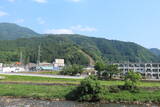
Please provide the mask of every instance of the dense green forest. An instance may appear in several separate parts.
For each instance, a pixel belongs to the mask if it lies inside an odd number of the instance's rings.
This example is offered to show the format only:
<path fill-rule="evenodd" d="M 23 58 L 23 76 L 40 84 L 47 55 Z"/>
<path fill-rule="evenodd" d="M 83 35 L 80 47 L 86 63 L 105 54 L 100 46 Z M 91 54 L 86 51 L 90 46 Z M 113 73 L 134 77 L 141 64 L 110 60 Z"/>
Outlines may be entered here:
<path fill-rule="evenodd" d="M 0 23 L 0 40 L 13 40 L 19 38 L 25 38 L 23 37 L 27 38 L 28 37 L 39 36 L 41 35 L 28 28 L 24 27 L 22 27 L 13 23 Z"/>
<path fill-rule="evenodd" d="M 88 56 L 90 56 L 94 61 L 98 60 L 102 60 L 114 62 L 124 61 L 139 62 L 137 61 L 147 62 L 152 61 L 157 62 L 159 61 L 159 57 L 150 52 L 149 50 L 138 45 L 134 43 L 117 41 L 109 40 L 101 38 L 88 37 L 79 35 L 45 35 L 41 37 L 26 38 L 22 38 L 15 40 L 1 40 L 0 43 L 0 61 L 2 62 L 19 61 L 20 52 L 24 53 L 23 54 L 23 59 L 25 63 L 32 62 L 36 62 L 37 58 L 39 44 L 41 47 L 41 61 L 45 61 L 50 62 L 54 61 L 55 58 L 64 58 L 67 64 L 80 64 L 85 65 L 89 64 L 90 61 Z"/>
<path fill-rule="evenodd" d="M 157 56 L 160 56 L 160 49 L 155 48 L 151 48 L 150 51 L 151 52 Z"/>
<path fill-rule="evenodd" d="M 65 59 L 65 63 L 69 64 L 73 64 L 92 65 L 98 60 L 103 60 L 107 62 L 120 62 L 124 61 L 137 62 L 159 62 L 160 60 L 160 56 L 156 54 L 154 52 L 139 45 L 131 42 L 125 42 L 113 40 L 110 40 L 102 38 L 89 37 L 81 35 L 74 34 L 72 35 L 62 34 L 64 35 L 45 35 L 39 34 L 27 28 L 19 26 L 15 24 L 5 23 L 0 23 L 0 62 L 4 62 L 5 63 L 19 61 L 21 51 L 23 54 L 23 62 L 26 63 L 32 62 L 36 63 L 38 54 L 38 47 L 41 46 L 41 62 L 43 61 L 50 62 L 54 61 L 55 58 L 63 58 Z"/>

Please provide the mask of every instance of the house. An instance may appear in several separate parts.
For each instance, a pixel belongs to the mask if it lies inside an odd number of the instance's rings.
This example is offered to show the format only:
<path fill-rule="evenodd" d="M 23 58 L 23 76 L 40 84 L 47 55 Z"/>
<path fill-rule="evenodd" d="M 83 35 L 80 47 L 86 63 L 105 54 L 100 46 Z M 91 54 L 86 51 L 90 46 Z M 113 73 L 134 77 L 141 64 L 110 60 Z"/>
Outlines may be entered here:
<path fill-rule="evenodd" d="M 64 59 L 55 59 L 55 62 L 53 62 L 53 66 L 56 67 L 64 67 L 65 66 L 64 61 Z"/>

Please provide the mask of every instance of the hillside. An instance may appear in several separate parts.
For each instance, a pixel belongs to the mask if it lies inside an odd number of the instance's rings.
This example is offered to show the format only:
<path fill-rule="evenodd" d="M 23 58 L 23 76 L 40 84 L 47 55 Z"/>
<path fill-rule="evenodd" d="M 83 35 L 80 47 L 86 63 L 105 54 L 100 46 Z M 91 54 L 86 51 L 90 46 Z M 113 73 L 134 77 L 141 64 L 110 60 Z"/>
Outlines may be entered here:
<path fill-rule="evenodd" d="M 78 35 L 46 35 L 42 37 L 24 38 L 19 39 L 15 40 L 1 40 L 0 43 L 0 61 L 3 62 L 19 61 L 19 56 L 20 52 L 23 52 L 23 57 L 24 63 L 32 62 L 36 62 L 37 58 L 38 47 L 41 43 L 41 61 L 44 61 L 51 62 L 56 58 L 64 58 L 67 64 L 73 64 L 73 63 L 85 65 L 93 64 L 96 60 L 102 60 L 114 62 L 124 61 L 139 62 L 139 61 L 144 62 L 157 62 L 159 61 L 159 57 L 155 55 L 147 49 L 141 46 L 134 43 L 128 42 L 117 41 L 100 38 L 89 37 Z"/>
<path fill-rule="evenodd" d="M 39 36 L 39 34 L 28 28 L 22 27 L 18 25 L 11 23 L 0 23 L 0 40 L 14 40 L 18 38 L 26 38 L 30 37 Z"/>
<path fill-rule="evenodd" d="M 160 56 L 160 49 L 155 48 L 151 48 L 150 51 L 157 56 Z"/>
<path fill-rule="evenodd" d="M 111 40 L 106 39 L 102 38 L 89 37 L 81 35 L 74 34 L 72 35 L 62 34 L 64 35 L 41 35 L 37 33 L 32 30 L 15 24 L 9 23 L 0 23 L 0 62 L 7 62 L 19 61 L 20 52 L 23 52 L 23 62 L 25 63 L 32 62 L 36 63 L 37 59 L 38 47 L 41 43 L 41 61 L 44 61 L 51 62 L 56 58 L 64 58 L 67 64 L 73 64 L 73 63 L 85 65 L 92 65 L 98 60 L 102 60 L 110 62 L 120 62 L 124 61 L 137 62 L 158 62 L 160 61 L 160 57 L 159 50 L 157 50 L 153 49 L 149 50 L 137 44 L 131 42 L 127 42 Z"/>
<path fill-rule="evenodd" d="M 82 53 L 80 48 L 69 40 L 65 38 L 61 37 L 47 36 L 49 37 L 39 37 L 27 38 L 23 38 L 15 40 L 1 40 L 0 43 L 0 62 L 4 62 L 19 61 L 20 52 L 24 53 L 23 54 L 23 62 L 25 63 L 32 62 L 36 63 L 37 59 L 38 49 L 38 47 L 41 43 L 41 61 L 53 62 L 55 58 L 64 58 L 67 64 L 74 63 L 85 65 L 89 64 L 89 60 L 87 56 Z"/>
<path fill-rule="evenodd" d="M 102 38 L 89 37 L 78 35 L 61 35 L 59 36 L 65 37 L 69 39 L 81 47 L 81 49 L 91 56 L 96 60 L 98 59 L 102 59 L 113 62 L 125 61 L 136 62 L 148 62 L 152 61 L 154 62 L 158 62 L 160 59 L 159 57 L 155 55 L 147 49 L 137 44 L 130 42 L 125 42 L 113 40 L 109 40 Z"/>

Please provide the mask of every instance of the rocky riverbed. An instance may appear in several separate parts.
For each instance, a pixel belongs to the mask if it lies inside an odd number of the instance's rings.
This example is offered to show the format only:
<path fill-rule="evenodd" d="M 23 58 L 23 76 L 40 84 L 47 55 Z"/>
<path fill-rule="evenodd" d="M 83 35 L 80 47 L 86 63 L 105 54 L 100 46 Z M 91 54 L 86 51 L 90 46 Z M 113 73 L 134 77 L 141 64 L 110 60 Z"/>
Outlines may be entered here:
<path fill-rule="evenodd" d="M 83 103 L 68 101 L 54 101 L 38 100 L 33 99 L 19 98 L 15 98 L 1 97 L 0 100 L 0 107 L 160 107 L 157 105 L 135 105 L 131 104 L 133 105 L 129 104 L 107 104 L 91 103 Z"/>

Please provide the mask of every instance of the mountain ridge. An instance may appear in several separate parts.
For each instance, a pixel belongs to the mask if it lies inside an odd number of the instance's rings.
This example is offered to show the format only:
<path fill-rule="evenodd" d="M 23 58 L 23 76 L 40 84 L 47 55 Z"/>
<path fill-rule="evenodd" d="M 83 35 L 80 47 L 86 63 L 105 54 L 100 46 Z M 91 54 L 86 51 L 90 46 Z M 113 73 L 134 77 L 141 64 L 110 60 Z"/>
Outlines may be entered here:
<path fill-rule="evenodd" d="M 98 60 L 103 60 L 107 62 L 122 62 L 126 61 L 135 62 L 159 62 L 160 60 L 160 56 L 154 53 L 150 50 L 144 47 L 133 42 L 127 42 L 116 40 L 109 40 L 105 38 L 92 37 L 84 36 L 85 35 L 71 34 L 39 34 L 28 28 L 19 26 L 20 25 L 12 24 L 4 23 L 0 23 L 0 37 L 3 37 L 1 32 L 5 32 L 7 28 L 8 29 L 6 34 L 6 38 L 0 38 L 0 62 L 10 62 L 19 61 L 20 53 L 21 52 L 23 52 L 23 55 L 24 63 L 32 62 L 36 63 L 38 50 L 38 46 L 41 44 L 42 51 L 41 55 L 41 61 L 44 61 L 51 62 L 56 58 L 64 58 L 66 63 L 69 64 L 75 64 L 90 65 L 94 63 Z M 6 25 L 7 24 L 7 26 L 3 26 Z"/>
<path fill-rule="evenodd" d="M 160 49 L 156 48 L 153 48 L 149 49 L 150 51 L 151 52 L 157 56 L 160 56 Z"/>
<path fill-rule="evenodd" d="M 0 23 L 0 40 L 14 40 L 20 38 L 27 38 L 36 36 L 40 36 L 41 35 L 37 33 L 30 29 L 29 28 L 20 26 L 14 23 L 10 23 L 4 22 L 5 23 Z"/>

